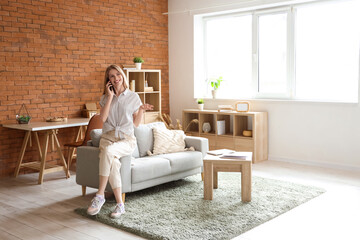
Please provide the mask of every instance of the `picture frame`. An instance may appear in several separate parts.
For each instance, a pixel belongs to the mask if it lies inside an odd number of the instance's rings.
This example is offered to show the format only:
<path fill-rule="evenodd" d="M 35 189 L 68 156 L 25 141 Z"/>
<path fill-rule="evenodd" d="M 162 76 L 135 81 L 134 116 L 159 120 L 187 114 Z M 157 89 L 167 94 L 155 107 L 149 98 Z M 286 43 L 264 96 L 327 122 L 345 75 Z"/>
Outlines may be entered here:
<path fill-rule="evenodd" d="M 239 101 L 235 103 L 235 111 L 240 112 L 249 112 L 250 110 L 250 106 L 249 102 L 243 101 Z"/>

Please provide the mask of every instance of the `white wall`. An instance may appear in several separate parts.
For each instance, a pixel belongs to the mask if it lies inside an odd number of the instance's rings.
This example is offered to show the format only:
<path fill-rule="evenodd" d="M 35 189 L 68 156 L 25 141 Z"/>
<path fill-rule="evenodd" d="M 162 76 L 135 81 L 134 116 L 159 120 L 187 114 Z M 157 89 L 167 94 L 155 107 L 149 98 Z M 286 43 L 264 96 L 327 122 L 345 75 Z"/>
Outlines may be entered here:
<path fill-rule="evenodd" d="M 286 101 L 265 101 L 256 100 L 251 101 L 252 111 L 267 111 L 269 118 L 269 159 L 304 163 L 323 166 L 349 169 L 360 170 L 360 104 L 302 102 Z M 280 0 L 197 0 L 169 0 L 169 65 L 170 99 L 171 116 L 173 120 L 182 118 L 182 109 L 197 108 L 196 102 L 193 96 L 194 88 L 194 67 L 193 24 L 194 14 L 226 10 L 243 7 L 250 7 L 260 4 L 270 4 L 282 1 Z M 216 109 L 218 104 L 234 104 L 236 101 L 205 99 L 205 109 Z"/>

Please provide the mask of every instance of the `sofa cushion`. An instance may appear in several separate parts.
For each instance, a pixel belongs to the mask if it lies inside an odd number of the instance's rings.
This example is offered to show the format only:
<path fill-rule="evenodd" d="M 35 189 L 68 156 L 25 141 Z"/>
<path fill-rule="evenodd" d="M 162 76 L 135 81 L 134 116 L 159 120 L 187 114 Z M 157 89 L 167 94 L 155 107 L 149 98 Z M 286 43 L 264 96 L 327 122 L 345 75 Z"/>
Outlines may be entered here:
<path fill-rule="evenodd" d="M 99 147 L 99 145 L 102 133 L 102 129 L 94 129 L 90 132 L 90 136 L 92 141 L 92 145 L 96 147 Z"/>
<path fill-rule="evenodd" d="M 184 152 L 181 152 L 165 154 L 155 156 L 151 157 L 148 157 L 148 161 L 151 162 L 153 161 L 153 158 L 158 158 L 160 157 L 169 160 L 171 169 L 171 174 L 172 174 L 185 171 L 196 168 L 197 167 L 201 167 L 203 164 L 203 157 L 201 152 L 197 151 L 188 151 Z"/>
<path fill-rule="evenodd" d="M 90 132 L 90 133 L 92 144 L 92 146 L 97 147 L 99 147 L 100 140 L 102 135 L 102 129 L 95 129 Z M 133 153 L 132 152 L 132 156 L 135 158 L 138 158 L 139 156 L 139 150 L 137 144 L 136 146 Z"/>
<path fill-rule="evenodd" d="M 167 129 L 164 123 L 162 122 L 154 122 L 152 123 L 145 124 L 141 124 L 136 128 L 134 128 L 135 137 L 136 137 L 139 150 L 140 157 L 143 157 L 147 155 L 147 151 L 152 151 L 153 149 L 153 144 L 154 142 L 153 137 L 153 133 L 152 128 L 154 127 Z"/>
<path fill-rule="evenodd" d="M 167 159 L 159 157 L 151 157 L 151 159 L 150 159 L 146 157 L 142 158 L 132 159 L 131 164 L 131 169 L 132 183 L 137 183 L 145 181 L 151 179 L 160 178 L 158 177 L 166 176 L 171 174 L 170 162 Z"/>
<path fill-rule="evenodd" d="M 178 152 L 185 151 L 185 133 L 181 130 L 171 130 L 159 128 L 155 127 L 154 129 L 153 127 L 154 142 L 153 153 L 154 155 L 161 154 Z"/>

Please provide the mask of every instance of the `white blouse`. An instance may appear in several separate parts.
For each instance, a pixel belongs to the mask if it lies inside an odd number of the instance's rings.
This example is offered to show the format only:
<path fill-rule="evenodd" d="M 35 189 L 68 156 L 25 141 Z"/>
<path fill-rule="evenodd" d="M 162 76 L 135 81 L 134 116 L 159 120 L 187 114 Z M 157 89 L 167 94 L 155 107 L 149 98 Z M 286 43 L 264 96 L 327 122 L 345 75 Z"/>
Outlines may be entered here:
<path fill-rule="evenodd" d="M 113 130 L 115 130 L 115 137 L 124 138 L 124 134 L 129 135 L 133 135 L 134 131 L 133 118 L 133 114 L 138 110 L 142 103 L 138 94 L 133 92 L 127 89 L 117 97 L 118 96 L 114 95 L 111 104 L 108 117 L 106 121 L 104 122 L 103 127 L 103 133 Z M 104 107 L 107 101 L 108 97 L 104 94 L 101 98 L 100 102 L 100 106 Z"/>

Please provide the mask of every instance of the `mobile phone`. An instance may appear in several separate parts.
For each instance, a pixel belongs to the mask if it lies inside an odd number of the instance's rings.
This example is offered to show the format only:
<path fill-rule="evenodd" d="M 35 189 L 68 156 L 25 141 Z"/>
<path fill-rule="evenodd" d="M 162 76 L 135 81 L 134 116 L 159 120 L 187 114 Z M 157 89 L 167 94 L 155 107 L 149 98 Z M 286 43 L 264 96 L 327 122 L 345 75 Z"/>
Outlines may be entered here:
<path fill-rule="evenodd" d="M 110 84 L 110 91 L 113 91 L 116 95 L 116 92 L 113 86 L 109 80 Z"/>

